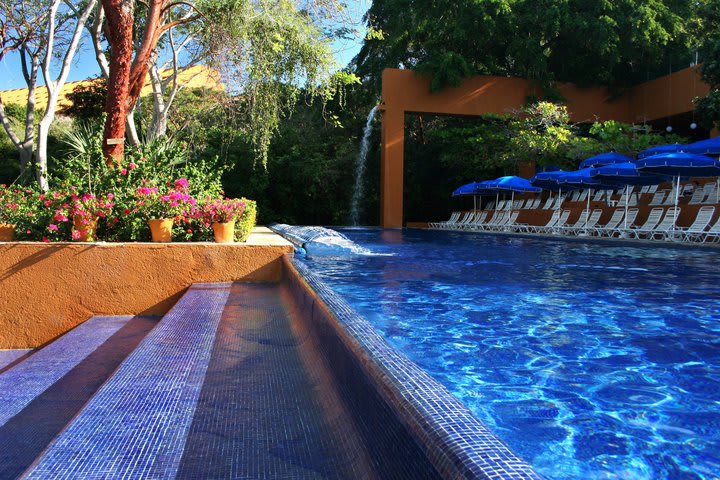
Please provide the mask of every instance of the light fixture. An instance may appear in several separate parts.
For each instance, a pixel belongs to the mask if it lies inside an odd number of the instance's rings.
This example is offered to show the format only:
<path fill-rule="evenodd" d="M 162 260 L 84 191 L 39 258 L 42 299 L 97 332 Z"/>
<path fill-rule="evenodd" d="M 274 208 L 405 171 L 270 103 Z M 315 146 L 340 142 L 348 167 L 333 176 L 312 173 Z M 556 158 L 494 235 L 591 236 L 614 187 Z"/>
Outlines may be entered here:
<path fill-rule="evenodd" d="M 694 130 L 697 129 L 697 123 L 693 122 L 690 125 L 690 129 Z"/>
<path fill-rule="evenodd" d="M 673 127 L 669 125 L 666 128 L 666 132 L 671 133 L 673 131 Z"/>

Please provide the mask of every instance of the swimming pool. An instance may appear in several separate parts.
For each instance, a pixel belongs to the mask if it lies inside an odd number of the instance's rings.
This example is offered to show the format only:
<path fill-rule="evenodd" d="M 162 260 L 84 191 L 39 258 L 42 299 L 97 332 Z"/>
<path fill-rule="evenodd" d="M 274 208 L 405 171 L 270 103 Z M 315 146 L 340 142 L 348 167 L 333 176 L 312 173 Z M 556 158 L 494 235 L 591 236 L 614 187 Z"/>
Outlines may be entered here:
<path fill-rule="evenodd" d="M 412 230 L 342 230 L 343 234 L 379 255 L 300 259 L 378 328 L 389 341 L 445 385 L 521 455 L 548 478 L 696 479 L 716 477 L 720 464 L 720 251 L 537 239 L 506 236 Z"/>

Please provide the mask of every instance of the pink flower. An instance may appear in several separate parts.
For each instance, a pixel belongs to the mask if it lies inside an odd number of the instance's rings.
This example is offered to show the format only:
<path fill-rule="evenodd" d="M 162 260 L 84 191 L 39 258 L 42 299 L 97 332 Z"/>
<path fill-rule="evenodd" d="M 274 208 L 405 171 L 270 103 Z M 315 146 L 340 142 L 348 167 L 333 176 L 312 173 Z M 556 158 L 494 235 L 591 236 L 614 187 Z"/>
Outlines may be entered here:
<path fill-rule="evenodd" d="M 79 240 L 81 237 L 81 235 L 79 231 L 77 230 L 73 230 L 71 235 L 73 240 Z"/>
<path fill-rule="evenodd" d="M 187 188 L 189 186 L 189 182 L 185 178 L 181 178 L 177 180 L 174 182 L 176 188 L 181 189 Z"/>
<path fill-rule="evenodd" d="M 55 224 L 49 224 L 48 226 L 48 230 L 53 231 L 58 231 L 58 226 Z"/>
<path fill-rule="evenodd" d="M 114 194 L 112 193 L 108 193 L 107 196 L 108 200 L 110 200 L 114 199 Z"/>
<path fill-rule="evenodd" d="M 49 243 L 49 241 L 47 237 L 43 236 L 42 238 L 42 242 Z"/>
<path fill-rule="evenodd" d="M 120 173 L 124 176 L 125 175 L 127 175 L 127 169 L 123 168 Z"/>
<path fill-rule="evenodd" d="M 137 166 L 137 165 L 131 162 L 128 166 L 128 167 L 130 170 L 134 170 Z"/>

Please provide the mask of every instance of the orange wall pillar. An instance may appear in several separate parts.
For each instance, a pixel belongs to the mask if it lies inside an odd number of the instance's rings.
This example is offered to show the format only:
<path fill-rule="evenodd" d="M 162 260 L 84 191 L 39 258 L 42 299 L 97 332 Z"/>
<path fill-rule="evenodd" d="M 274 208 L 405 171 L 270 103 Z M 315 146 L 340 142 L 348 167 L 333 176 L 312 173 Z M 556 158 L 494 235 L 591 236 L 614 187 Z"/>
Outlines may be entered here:
<path fill-rule="evenodd" d="M 403 228 L 404 150 L 404 111 L 396 108 L 382 109 L 381 150 L 381 214 L 380 223 L 383 228 Z"/>
<path fill-rule="evenodd" d="M 715 137 L 720 136 L 720 130 L 716 128 L 710 131 L 710 138 L 714 138 Z"/>

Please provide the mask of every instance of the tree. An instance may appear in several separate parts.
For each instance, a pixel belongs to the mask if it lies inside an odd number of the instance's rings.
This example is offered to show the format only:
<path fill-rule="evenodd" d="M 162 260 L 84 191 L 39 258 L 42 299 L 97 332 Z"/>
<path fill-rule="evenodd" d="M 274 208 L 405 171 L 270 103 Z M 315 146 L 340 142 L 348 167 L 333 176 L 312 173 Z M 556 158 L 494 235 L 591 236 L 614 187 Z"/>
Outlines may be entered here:
<path fill-rule="evenodd" d="M 667 72 L 668 68 L 689 64 L 692 38 L 688 26 L 699 18 L 696 0 L 627 0 L 599 2 L 595 0 L 483 0 L 375 0 L 366 17 L 368 25 L 383 34 L 367 39 L 355 61 L 358 74 L 379 83 L 382 68 L 403 66 L 433 75 L 433 88 L 456 83 L 463 78 L 474 74 L 507 75 L 529 78 L 546 85 L 553 81 L 567 81 L 585 85 L 594 84 L 627 86 Z"/>
<path fill-rule="evenodd" d="M 702 39 L 700 49 L 702 56 L 701 79 L 710 86 L 710 91 L 707 96 L 696 99 L 697 111 L 700 118 L 708 128 L 720 128 L 720 0 L 709 0 L 702 11 L 703 15 L 703 21 L 698 32 L 698 38 Z"/>
<path fill-rule="evenodd" d="M 50 126 L 54 119 L 60 92 L 65 83 L 81 38 L 84 25 L 93 10 L 97 0 L 90 0 L 85 3 L 56 0 L 37 2 L 30 2 L 23 0 L 4 1 L 1 5 L 3 16 L 3 54 L 15 49 L 19 52 L 23 71 L 23 75 L 28 86 L 28 95 L 25 122 L 25 140 L 21 142 L 14 132 L 1 106 L 0 116 L 7 133 L 20 152 L 21 171 L 25 173 L 30 160 L 34 142 L 35 91 L 37 87 L 37 79 L 38 69 L 42 72 L 48 99 L 45 110 L 39 122 L 35 158 L 37 165 L 36 177 L 41 189 L 48 190 L 47 143 Z M 53 64 L 58 60 L 61 68 L 55 77 L 52 73 Z"/>
<path fill-rule="evenodd" d="M 9 138 L 18 151 L 20 167 L 20 175 L 23 179 L 28 175 L 33 156 L 35 144 L 35 116 L 36 112 L 35 97 L 39 67 L 46 43 L 44 32 L 47 24 L 47 10 L 44 5 L 36 5 L 31 2 L 22 2 L 3 0 L 0 6 L 2 10 L 2 17 L 0 21 L 1 61 L 9 52 L 17 52 L 20 56 L 22 71 L 28 90 L 24 119 L 24 134 L 22 140 L 18 135 L 0 97 L 0 119 Z"/>
<path fill-rule="evenodd" d="M 177 94 L 176 84 L 166 91 L 167 97 L 162 98 L 163 83 L 154 67 L 159 40 L 171 29 L 182 26 L 199 52 L 221 72 L 228 88 L 235 96 L 241 95 L 247 108 L 243 119 L 252 131 L 259 156 L 265 161 L 271 134 L 277 129 L 278 121 L 296 102 L 301 82 L 306 91 L 317 95 L 332 92 L 332 88 L 320 88 L 332 79 L 337 84 L 354 81 L 349 74 L 330 76 L 334 64 L 328 43 L 320 27 L 340 5 L 333 0 L 294 2 L 286 0 L 199 0 L 192 2 L 165 0 L 150 0 L 141 15 L 133 15 L 129 0 L 103 0 L 102 4 L 107 18 L 110 47 L 107 116 L 103 147 L 108 160 L 122 156 L 122 144 L 108 144 L 107 140 L 123 138 L 125 113 L 136 103 L 149 70 L 153 82 L 156 119 L 152 129 L 158 134 L 163 133 L 167 119 L 168 105 Z M 132 60 L 133 21 L 142 24 L 143 30 Z M 175 60 L 180 56 L 174 38 L 169 32 L 167 42 Z"/>

